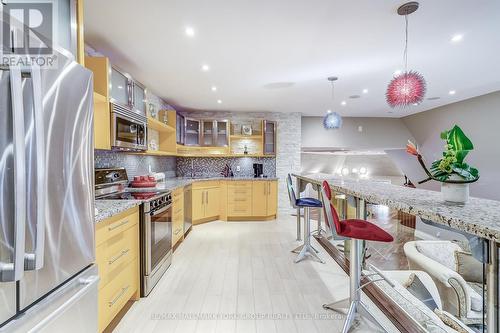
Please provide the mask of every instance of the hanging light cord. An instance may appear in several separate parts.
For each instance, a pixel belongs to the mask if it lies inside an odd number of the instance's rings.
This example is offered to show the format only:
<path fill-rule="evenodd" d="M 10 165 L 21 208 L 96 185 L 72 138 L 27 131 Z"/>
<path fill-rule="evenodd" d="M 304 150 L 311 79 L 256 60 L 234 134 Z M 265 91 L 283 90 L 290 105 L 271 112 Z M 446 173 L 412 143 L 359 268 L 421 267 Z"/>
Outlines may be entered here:
<path fill-rule="evenodd" d="M 404 60 L 405 72 L 407 72 L 408 62 L 408 13 L 406 13 L 405 16 L 405 41 L 404 56 Z"/>
<path fill-rule="evenodd" d="M 331 94 L 332 100 L 332 111 L 333 113 L 334 101 L 334 81 L 331 81 L 332 90 Z"/>

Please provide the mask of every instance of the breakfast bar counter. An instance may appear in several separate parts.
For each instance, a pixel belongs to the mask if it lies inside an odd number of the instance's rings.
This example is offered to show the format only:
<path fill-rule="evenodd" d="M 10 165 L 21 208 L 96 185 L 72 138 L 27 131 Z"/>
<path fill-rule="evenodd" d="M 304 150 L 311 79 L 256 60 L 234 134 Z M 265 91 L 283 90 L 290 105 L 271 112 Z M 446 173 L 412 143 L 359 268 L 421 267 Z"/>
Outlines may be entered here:
<path fill-rule="evenodd" d="M 301 191 L 309 183 L 319 185 L 326 179 L 334 191 L 362 199 L 369 203 L 378 204 L 432 221 L 439 224 L 489 240 L 500 242 L 500 201 L 496 201 L 471 197 L 467 204 L 454 204 L 443 201 L 440 192 L 404 187 L 382 182 L 367 180 L 344 180 L 338 177 L 327 174 L 293 174 L 300 182 Z"/>
<path fill-rule="evenodd" d="M 389 208 L 419 217 L 425 220 L 429 220 L 446 228 L 450 228 L 458 232 L 473 235 L 483 240 L 485 257 L 485 275 L 487 295 L 486 312 L 485 318 L 487 322 L 488 332 L 498 332 L 499 326 L 499 256 L 500 234 L 500 201 L 496 201 L 471 197 L 466 204 L 455 204 L 444 201 L 440 192 L 399 186 L 374 180 L 362 179 L 345 179 L 329 174 L 314 173 L 316 174 L 293 174 L 297 181 L 296 187 L 298 191 L 303 192 L 307 184 L 312 184 L 318 192 L 324 180 L 328 181 L 333 191 L 356 199 L 357 204 L 364 206 L 368 203 L 388 206 Z M 321 242 L 328 243 L 326 237 L 320 237 Z M 297 224 L 300 231 L 300 217 Z M 363 206 L 361 211 L 365 211 Z"/>

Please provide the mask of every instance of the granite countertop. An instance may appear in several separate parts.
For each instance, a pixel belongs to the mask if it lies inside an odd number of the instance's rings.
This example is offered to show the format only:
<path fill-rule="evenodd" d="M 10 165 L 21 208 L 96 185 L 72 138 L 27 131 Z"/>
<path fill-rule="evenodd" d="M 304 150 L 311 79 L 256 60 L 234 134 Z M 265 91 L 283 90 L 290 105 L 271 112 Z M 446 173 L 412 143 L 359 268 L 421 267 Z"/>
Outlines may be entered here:
<path fill-rule="evenodd" d="M 108 218 L 134 207 L 138 206 L 143 202 L 140 200 L 95 200 L 95 208 L 97 209 L 97 213 L 95 216 L 95 222 L 97 223 L 102 221 Z"/>
<path fill-rule="evenodd" d="M 295 176 L 312 183 L 321 184 L 323 180 L 327 180 L 334 191 L 340 192 L 360 198 L 374 204 L 381 204 L 400 211 L 421 217 L 443 225 L 497 242 L 500 242 L 500 201 L 471 197 L 467 204 L 456 204 L 445 202 L 442 198 L 440 192 L 420 189 L 416 189 L 368 180 L 343 180 L 336 176 L 325 174 L 295 174 Z"/>
<path fill-rule="evenodd" d="M 274 177 L 263 178 L 245 177 L 205 177 L 195 178 L 179 177 L 174 178 L 166 178 L 164 182 L 158 183 L 156 187 L 152 188 L 145 188 L 137 189 L 137 191 L 151 190 L 152 191 L 156 190 L 165 191 L 172 191 L 179 188 L 193 184 L 194 182 L 201 181 L 221 180 L 230 181 L 239 181 L 237 180 L 256 181 L 277 180 L 280 178 Z M 129 188 L 130 191 L 134 191 L 136 189 Z"/>
<path fill-rule="evenodd" d="M 264 178 L 242 177 L 233 177 L 229 178 L 221 177 L 189 178 L 188 178 L 179 177 L 175 178 L 168 178 L 163 182 L 159 183 L 155 188 L 128 188 L 127 190 L 132 192 L 137 191 L 171 191 L 191 184 L 197 181 L 224 180 L 234 181 L 241 180 L 263 181 L 268 180 L 279 180 L 275 177 Z M 105 219 L 113 216 L 129 209 L 140 205 L 144 201 L 140 200 L 95 200 L 95 207 L 98 211 L 95 217 L 95 222 L 97 223 Z"/>

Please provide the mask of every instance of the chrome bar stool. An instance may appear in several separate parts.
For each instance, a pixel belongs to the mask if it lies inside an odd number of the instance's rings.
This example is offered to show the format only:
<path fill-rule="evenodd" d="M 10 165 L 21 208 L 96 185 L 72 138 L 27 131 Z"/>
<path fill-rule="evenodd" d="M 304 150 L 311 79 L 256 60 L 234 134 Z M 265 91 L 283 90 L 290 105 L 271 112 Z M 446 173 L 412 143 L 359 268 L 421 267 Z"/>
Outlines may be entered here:
<path fill-rule="evenodd" d="M 295 260 L 295 264 L 305 259 L 308 254 L 313 258 L 317 260 L 322 263 L 324 262 L 317 254 L 318 251 L 312 247 L 310 242 L 311 238 L 310 225 L 310 208 L 322 208 L 322 202 L 314 198 L 296 198 L 295 192 L 293 188 L 291 175 L 289 174 L 287 177 L 287 185 L 290 202 L 293 208 L 299 209 L 300 208 L 304 208 L 304 230 L 303 234 L 304 240 L 304 244 L 291 252 L 300 252 Z"/>
<path fill-rule="evenodd" d="M 357 198 L 357 219 L 348 219 L 340 220 L 334 207 L 331 203 L 325 209 L 327 222 L 331 229 L 335 229 L 337 234 L 350 239 L 350 271 L 349 275 L 350 285 L 350 297 L 333 303 L 324 305 L 324 308 L 335 310 L 349 308 L 342 332 L 347 333 L 351 327 L 357 313 L 361 313 L 382 327 L 379 323 L 368 310 L 366 306 L 361 300 L 361 290 L 363 286 L 360 285 L 361 277 L 361 259 L 363 240 L 369 241 L 388 242 L 393 242 L 393 237 L 385 231 L 374 224 L 359 218 L 361 217 L 365 218 L 366 214 L 364 201 Z M 324 180 L 322 190 L 323 202 L 326 203 L 331 196 L 331 190 L 328 182 Z M 380 271 L 377 271 L 378 275 L 383 276 Z"/>

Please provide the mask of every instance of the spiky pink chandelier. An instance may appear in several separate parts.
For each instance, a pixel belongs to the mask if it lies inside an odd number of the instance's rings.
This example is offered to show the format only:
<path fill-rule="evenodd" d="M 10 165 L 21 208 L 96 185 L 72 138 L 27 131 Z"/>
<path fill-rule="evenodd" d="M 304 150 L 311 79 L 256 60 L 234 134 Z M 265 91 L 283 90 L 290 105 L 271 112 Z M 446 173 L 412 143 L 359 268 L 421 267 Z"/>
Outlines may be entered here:
<path fill-rule="evenodd" d="M 389 106 L 393 108 L 398 107 L 406 107 L 410 105 L 420 104 L 425 96 L 426 90 L 426 82 L 422 74 L 413 70 L 408 70 L 408 15 L 416 11 L 419 5 L 418 2 L 410 2 L 398 7 L 397 14 L 405 16 L 405 45 L 403 58 L 404 60 L 405 71 L 391 80 L 387 88 L 386 95 L 386 99 Z"/>
<path fill-rule="evenodd" d="M 410 70 L 410 71 L 401 74 L 393 78 L 390 82 L 387 89 L 386 96 L 387 103 L 393 108 L 398 106 L 402 107 L 415 104 L 419 104 L 424 98 L 426 91 L 426 84 L 425 80 L 421 74 L 415 71 Z"/>

